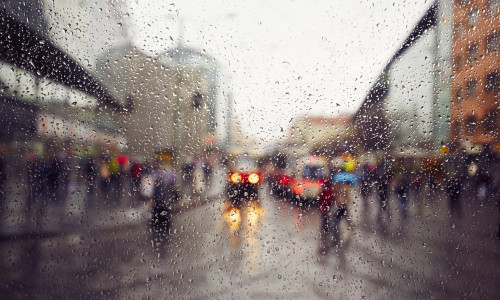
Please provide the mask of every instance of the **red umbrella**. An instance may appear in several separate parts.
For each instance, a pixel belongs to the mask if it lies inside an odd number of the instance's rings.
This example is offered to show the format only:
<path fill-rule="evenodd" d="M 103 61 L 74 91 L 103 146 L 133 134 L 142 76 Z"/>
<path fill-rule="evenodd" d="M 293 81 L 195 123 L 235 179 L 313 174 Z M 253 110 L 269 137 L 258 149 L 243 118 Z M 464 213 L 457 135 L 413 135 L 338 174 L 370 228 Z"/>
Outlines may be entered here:
<path fill-rule="evenodd" d="M 121 156 L 117 156 L 117 160 L 120 165 L 126 165 L 128 163 L 129 159 L 126 155 L 119 155 Z"/>

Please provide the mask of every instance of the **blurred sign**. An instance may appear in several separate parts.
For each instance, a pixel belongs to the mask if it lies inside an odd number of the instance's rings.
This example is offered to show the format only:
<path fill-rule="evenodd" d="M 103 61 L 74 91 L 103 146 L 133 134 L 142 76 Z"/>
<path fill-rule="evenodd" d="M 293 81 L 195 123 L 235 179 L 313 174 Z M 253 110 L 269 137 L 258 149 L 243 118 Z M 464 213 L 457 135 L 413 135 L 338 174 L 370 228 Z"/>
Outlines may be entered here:
<path fill-rule="evenodd" d="M 441 146 L 440 151 L 441 155 L 445 155 L 449 153 L 449 149 L 446 145 L 442 145 L 444 146 Z"/>
<path fill-rule="evenodd" d="M 173 158 L 173 154 L 174 153 L 165 151 L 163 152 L 158 152 L 156 156 L 158 162 L 162 163 L 171 162 Z"/>

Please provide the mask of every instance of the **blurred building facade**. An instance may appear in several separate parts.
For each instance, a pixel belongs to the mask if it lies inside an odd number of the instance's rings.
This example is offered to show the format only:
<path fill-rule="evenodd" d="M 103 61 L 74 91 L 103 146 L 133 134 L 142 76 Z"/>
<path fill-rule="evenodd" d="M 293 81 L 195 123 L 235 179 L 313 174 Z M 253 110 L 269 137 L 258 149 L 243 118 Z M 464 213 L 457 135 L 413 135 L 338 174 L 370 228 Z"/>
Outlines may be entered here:
<path fill-rule="evenodd" d="M 35 125 L 37 135 L 42 127 L 45 135 L 64 140 L 71 139 L 71 134 L 78 133 L 92 156 L 97 150 L 120 151 L 126 147 L 126 141 L 119 131 L 119 126 L 110 118 L 110 112 L 122 109 L 122 104 L 113 98 L 94 71 L 96 66 L 92 62 L 94 57 L 108 46 L 122 39 L 118 25 L 111 21 L 108 15 L 109 3 L 103 0 L 94 2 L 53 0 L 37 0 L 26 2 L 7 0 L 0 4 L 1 12 L 0 16 L 2 28 L 1 47 L 3 94 L 18 103 L 32 108 L 37 111 Z M 59 128 L 51 133 L 50 124 L 59 124 Z M 11 119 L 4 123 L 15 124 Z"/>
<path fill-rule="evenodd" d="M 288 151 L 293 152 L 299 155 L 305 155 L 313 153 L 323 155 L 332 155 L 339 151 L 348 151 L 348 145 L 354 144 L 350 141 L 355 138 L 354 128 L 350 124 L 351 116 L 347 115 L 340 115 L 335 117 L 315 116 L 303 116 L 295 119 L 292 124 L 289 130 L 289 135 L 286 142 Z"/>
<path fill-rule="evenodd" d="M 210 57 L 195 50 L 182 47 L 173 49 L 155 58 L 147 55 L 132 45 L 127 44 L 111 50 L 98 59 L 98 72 L 113 96 L 122 104 L 124 109 L 113 114 L 114 118 L 119 124 L 129 143 L 128 152 L 142 156 L 148 160 L 153 159 L 155 154 L 162 151 L 175 151 L 176 162 L 180 165 L 190 156 L 201 156 L 205 149 L 214 146 L 213 136 L 215 129 L 214 116 L 215 112 L 216 82 L 217 67 L 215 61 Z"/>
<path fill-rule="evenodd" d="M 407 148 L 412 147 L 422 149 L 432 149 L 433 129 L 434 92 L 434 71 L 435 63 L 433 58 L 434 54 L 434 39 L 436 28 L 432 27 L 422 32 L 417 40 L 387 66 L 387 79 L 388 89 L 384 101 L 383 108 L 387 116 L 389 128 L 388 132 L 391 142 L 391 148 Z"/>
<path fill-rule="evenodd" d="M 453 61 L 453 72 L 452 81 L 453 93 L 451 105 L 451 140 L 466 147 L 477 146 L 499 142 L 500 118 L 499 110 L 500 92 L 500 0 L 473 0 L 469 1 L 457 0 L 454 5 L 453 47 L 452 51 Z"/>
<path fill-rule="evenodd" d="M 440 0 L 433 3 L 412 30 L 403 43 L 400 49 L 396 52 L 377 79 L 353 119 L 354 124 L 366 150 L 375 151 L 379 150 L 399 152 L 405 151 L 425 153 L 434 151 L 449 141 L 449 124 L 451 84 L 451 38 L 453 14 L 453 5 L 451 0 Z"/>
<path fill-rule="evenodd" d="M 0 173 L 2 179 L 7 181 L 2 182 L 2 200 L 0 207 L 3 222 L 7 227 L 15 230 L 19 224 L 30 222 L 31 218 L 41 219 L 49 207 L 62 211 L 73 204 L 68 201 L 69 186 L 83 183 L 88 177 L 84 167 L 88 162 L 126 148 L 127 141 L 119 131 L 113 130 L 114 124 L 105 120 L 110 120 L 109 110 L 121 110 L 121 106 L 96 77 L 50 38 L 53 28 L 47 27 L 43 6 L 33 5 L 34 10 L 10 10 L 9 2 L 5 2 L 0 12 L 0 124 L 3 128 L 0 132 L 0 158 L 2 162 Z"/>
<path fill-rule="evenodd" d="M 126 147 L 126 142 L 122 136 L 115 132 L 108 131 L 106 126 L 97 126 L 98 120 L 107 114 L 103 107 L 117 108 L 120 106 L 96 77 L 91 74 L 63 50 L 56 45 L 42 33 L 45 27 L 44 10 L 35 10 L 29 18 L 22 18 L 7 6 L 0 12 L 0 24 L 1 28 L 0 39 L 0 74 L 1 120 L 3 127 L 0 139 L 6 149 L 17 152 L 22 150 L 44 152 L 50 143 L 61 145 L 72 145 L 71 148 L 80 152 L 94 151 L 105 144 L 117 148 Z M 23 153 L 17 153 L 19 159 L 23 158 Z"/>
<path fill-rule="evenodd" d="M 215 146 L 219 147 L 222 141 L 217 139 L 217 114 L 223 113 L 221 107 L 217 107 L 220 93 L 218 78 L 220 71 L 218 64 L 215 58 L 200 50 L 185 46 L 180 43 L 177 47 L 168 50 L 157 57 L 157 61 L 165 68 L 172 71 L 174 80 L 169 83 L 172 87 L 172 92 L 173 110 L 174 123 L 173 132 L 173 147 L 177 155 L 179 162 L 183 163 L 191 157 L 205 156 L 207 151 Z"/>
<path fill-rule="evenodd" d="M 354 118 L 354 124 L 359 128 L 358 132 L 368 150 L 406 149 L 410 148 L 421 152 L 438 150 L 442 145 L 453 142 L 466 148 L 499 142 L 499 136 L 499 30 L 499 1 L 462 1 L 440 0 L 434 2 L 381 73 Z"/>

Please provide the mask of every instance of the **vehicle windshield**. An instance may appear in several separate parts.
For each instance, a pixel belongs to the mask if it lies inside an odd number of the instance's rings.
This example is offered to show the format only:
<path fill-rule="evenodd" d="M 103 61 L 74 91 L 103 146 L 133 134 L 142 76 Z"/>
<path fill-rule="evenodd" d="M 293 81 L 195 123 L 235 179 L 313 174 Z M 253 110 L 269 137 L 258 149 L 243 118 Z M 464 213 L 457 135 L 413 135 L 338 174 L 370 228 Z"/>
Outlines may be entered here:
<path fill-rule="evenodd" d="M 500 0 L 301 0 L 182 0 L 1 0 L 0 9 L 0 299 L 468 299 L 500 299 Z"/>

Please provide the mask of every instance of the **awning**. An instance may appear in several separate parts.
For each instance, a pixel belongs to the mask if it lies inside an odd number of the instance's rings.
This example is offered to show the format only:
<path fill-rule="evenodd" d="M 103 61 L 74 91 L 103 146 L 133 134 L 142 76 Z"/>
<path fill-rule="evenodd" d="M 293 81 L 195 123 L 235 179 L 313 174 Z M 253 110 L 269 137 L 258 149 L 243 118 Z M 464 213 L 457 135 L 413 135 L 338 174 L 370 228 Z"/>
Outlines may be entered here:
<path fill-rule="evenodd" d="M 84 92 L 97 98 L 100 102 L 109 106 L 109 107 L 119 109 L 120 105 L 96 79 L 92 76 L 81 66 L 64 52 L 58 48 L 51 42 L 41 37 L 27 26 L 13 17 L 4 8 L 0 12 L 0 60 L 10 63 L 16 66 L 27 70 L 39 76 L 48 78 L 73 88 Z"/>

